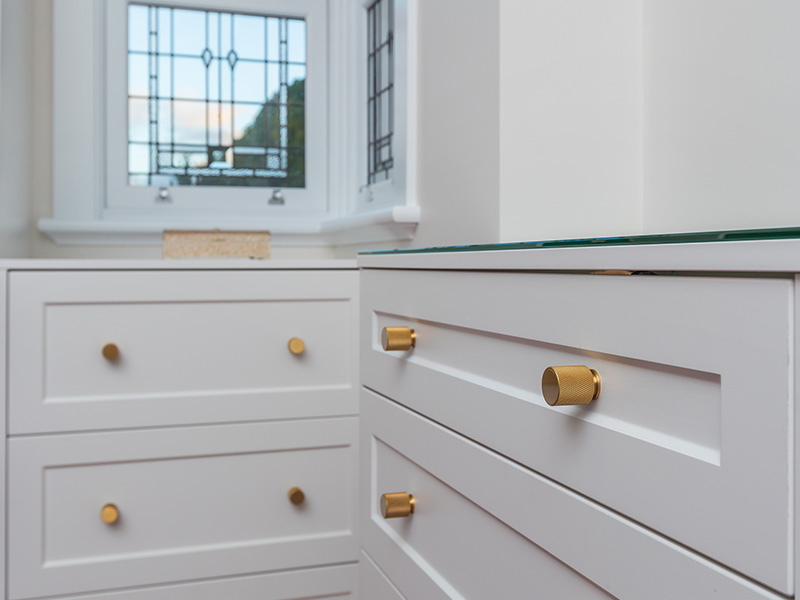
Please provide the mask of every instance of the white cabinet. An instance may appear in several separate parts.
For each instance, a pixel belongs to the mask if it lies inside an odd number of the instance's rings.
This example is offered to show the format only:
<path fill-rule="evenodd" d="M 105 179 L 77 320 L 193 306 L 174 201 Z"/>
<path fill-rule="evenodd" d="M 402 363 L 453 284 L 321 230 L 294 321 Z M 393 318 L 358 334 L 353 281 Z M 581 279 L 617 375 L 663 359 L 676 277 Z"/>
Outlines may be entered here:
<path fill-rule="evenodd" d="M 593 249 L 582 249 L 570 260 L 566 250 L 553 254 L 550 268 L 542 250 L 375 255 L 362 257 L 361 398 L 361 536 L 363 551 L 404 598 L 581 598 L 612 597 L 628 600 L 690 598 L 774 598 L 795 593 L 795 278 L 781 267 L 771 267 L 769 243 L 756 243 L 746 260 L 764 259 L 756 270 L 736 269 L 737 252 L 731 250 L 729 269 L 689 271 L 682 246 L 663 247 L 661 260 L 675 268 L 637 274 L 589 270 Z M 600 397 L 584 406 L 550 406 L 542 395 L 542 374 L 550 366 L 586 365 L 600 374 Z M 406 518 L 383 519 L 379 499 L 386 493 L 406 492 L 414 495 L 414 512 Z M 382 349 L 384 327 L 405 327 L 415 332 L 414 347 L 396 352 Z M 627 249 L 632 263 L 642 259 L 633 246 Z"/>
<path fill-rule="evenodd" d="M 119 599 L 216 598 L 291 600 L 305 598 L 354 597 L 357 558 L 357 273 L 352 262 L 335 261 L 303 267 L 274 263 L 214 263 L 214 267 L 154 262 L 100 269 L 74 263 L 53 269 L 34 262 L 10 264 L 2 276 L 8 290 L 8 349 L 7 528 L 6 587 L 9 600 L 59 596 Z"/>

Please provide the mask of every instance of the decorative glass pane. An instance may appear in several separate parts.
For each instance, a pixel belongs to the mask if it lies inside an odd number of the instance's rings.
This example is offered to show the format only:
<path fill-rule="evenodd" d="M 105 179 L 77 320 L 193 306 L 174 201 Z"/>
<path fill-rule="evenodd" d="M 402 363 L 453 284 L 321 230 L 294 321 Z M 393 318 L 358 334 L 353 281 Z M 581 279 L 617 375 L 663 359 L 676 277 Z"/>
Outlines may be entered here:
<path fill-rule="evenodd" d="M 393 57 L 394 11 L 393 0 L 376 0 L 367 10 L 368 42 L 367 76 L 368 92 L 368 183 L 372 184 L 389 179 L 393 165 L 392 150 L 392 141 L 394 122 L 394 61 Z"/>
<path fill-rule="evenodd" d="M 305 121 L 306 23 L 302 19 L 177 8 L 160 5 L 130 4 L 128 9 L 129 185 L 171 185 L 305 187 Z"/>

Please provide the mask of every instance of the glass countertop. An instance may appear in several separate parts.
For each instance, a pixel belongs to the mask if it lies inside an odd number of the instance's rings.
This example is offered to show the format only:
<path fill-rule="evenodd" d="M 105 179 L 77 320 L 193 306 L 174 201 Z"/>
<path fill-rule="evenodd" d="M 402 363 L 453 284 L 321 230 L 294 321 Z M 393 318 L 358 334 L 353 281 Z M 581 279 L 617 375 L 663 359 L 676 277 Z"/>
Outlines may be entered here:
<path fill-rule="evenodd" d="M 380 255 L 413 254 L 519 250 L 546 248 L 568 248 L 606 246 L 628 246 L 662 244 L 722 242 L 733 241 L 755 241 L 796 239 L 800 238 L 800 227 L 783 228 L 756 229 L 645 235 L 554 240 L 435 247 L 364 251 L 358 253 L 362 255 Z"/>

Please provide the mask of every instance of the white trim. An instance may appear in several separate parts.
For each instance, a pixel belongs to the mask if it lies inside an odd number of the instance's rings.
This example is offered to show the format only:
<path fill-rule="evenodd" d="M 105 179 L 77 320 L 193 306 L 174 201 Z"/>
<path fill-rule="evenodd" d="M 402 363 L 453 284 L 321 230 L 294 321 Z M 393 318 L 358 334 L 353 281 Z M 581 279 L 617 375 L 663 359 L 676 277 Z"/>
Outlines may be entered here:
<path fill-rule="evenodd" d="M 275 220 L 271 223 L 195 220 L 153 221 L 131 220 L 119 221 L 42 219 L 38 223 L 38 229 L 57 244 L 65 245 L 112 246 L 161 246 L 164 229 L 224 229 L 255 230 L 268 229 L 272 235 L 272 246 L 319 246 L 413 239 L 419 220 L 419 207 L 398 207 L 320 222 L 297 219 L 290 223 Z"/>
<path fill-rule="evenodd" d="M 107 164 L 103 213 L 120 208 L 148 209 L 155 207 L 159 210 L 167 208 L 174 212 L 185 211 L 190 219 L 199 212 L 224 206 L 231 210 L 266 210 L 274 187 L 234 188 L 210 186 L 170 186 L 171 203 L 168 207 L 159 204 L 156 198 L 157 188 L 153 186 L 128 186 L 128 129 L 127 108 L 128 86 L 127 71 L 128 49 L 126 36 L 113 33 L 126 30 L 128 0 L 106 0 L 106 98 L 106 148 Z M 306 139 L 306 188 L 283 188 L 287 209 L 321 215 L 327 214 L 329 210 L 327 191 L 327 120 L 328 101 L 327 34 L 328 26 L 327 3 L 323 0 L 235 0 L 223 3 L 218 0 L 148 0 L 149 3 L 209 10 L 220 9 L 258 14 L 277 14 L 304 19 L 307 27 L 307 83 L 305 107 Z M 283 213 L 271 216 L 281 218 Z"/>

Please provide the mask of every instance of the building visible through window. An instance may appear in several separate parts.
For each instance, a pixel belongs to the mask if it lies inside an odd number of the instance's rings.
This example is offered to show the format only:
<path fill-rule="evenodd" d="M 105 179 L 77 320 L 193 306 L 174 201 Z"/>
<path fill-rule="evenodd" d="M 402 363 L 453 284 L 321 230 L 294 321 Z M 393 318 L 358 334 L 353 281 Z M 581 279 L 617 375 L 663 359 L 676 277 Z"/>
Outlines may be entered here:
<path fill-rule="evenodd" d="M 389 179 L 393 165 L 392 142 L 394 122 L 394 0 L 378 0 L 368 7 L 367 16 L 368 64 L 368 184 L 374 184 Z"/>
<path fill-rule="evenodd" d="M 305 133 L 306 23 L 303 19 L 167 7 L 160 5 L 129 4 L 128 11 L 128 184 L 134 186 L 238 186 L 302 188 L 306 186 Z"/>

